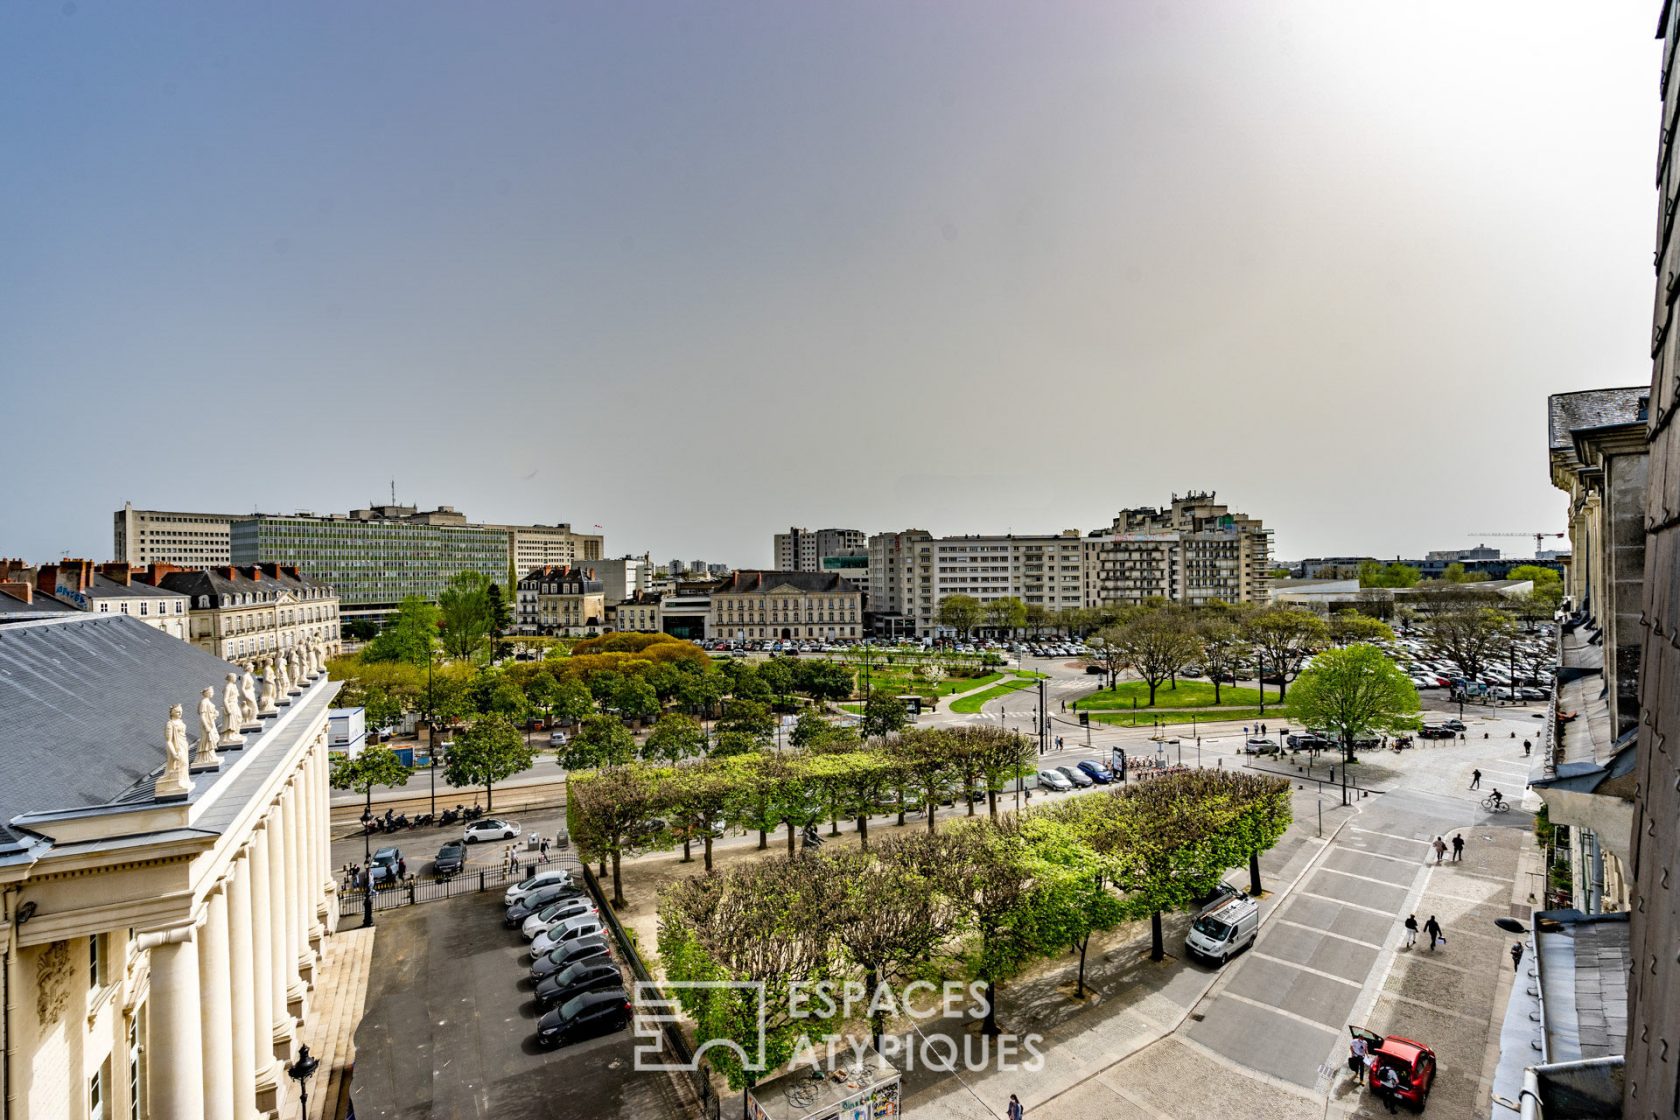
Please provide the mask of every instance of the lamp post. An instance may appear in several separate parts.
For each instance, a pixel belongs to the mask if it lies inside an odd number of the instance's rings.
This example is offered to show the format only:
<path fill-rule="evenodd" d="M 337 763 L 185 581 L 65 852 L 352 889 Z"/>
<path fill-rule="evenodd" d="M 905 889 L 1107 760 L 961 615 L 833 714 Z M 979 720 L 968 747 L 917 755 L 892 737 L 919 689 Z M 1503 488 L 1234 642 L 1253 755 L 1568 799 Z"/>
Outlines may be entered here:
<path fill-rule="evenodd" d="M 307 1118 L 307 1083 L 319 1067 L 319 1060 L 310 1055 L 307 1045 L 300 1046 L 296 1061 L 286 1068 L 286 1073 L 299 1087 L 301 1104 L 299 1117 Z"/>
<path fill-rule="evenodd" d="M 1259 694 L 1259 715 L 1264 718 L 1265 712 L 1265 696 L 1264 655 L 1262 650 L 1256 650 L 1257 682 Z"/>

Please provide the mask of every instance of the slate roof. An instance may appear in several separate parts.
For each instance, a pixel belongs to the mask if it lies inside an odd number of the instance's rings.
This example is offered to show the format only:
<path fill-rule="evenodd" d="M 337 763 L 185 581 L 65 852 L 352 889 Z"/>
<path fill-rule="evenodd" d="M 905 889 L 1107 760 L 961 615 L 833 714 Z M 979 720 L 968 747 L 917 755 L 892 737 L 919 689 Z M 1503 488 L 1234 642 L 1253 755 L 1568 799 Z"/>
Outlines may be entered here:
<path fill-rule="evenodd" d="M 0 829 L 18 814 L 115 803 L 156 774 L 164 762 L 163 731 L 171 704 L 181 703 L 191 739 L 197 738 L 195 705 L 204 686 L 219 689 L 232 666 L 195 647 L 129 616 L 76 613 L 71 617 L 0 626 L 0 774 Z"/>
<path fill-rule="evenodd" d="M 38 594 L 34 595 L 31 602 L 26 603 L 8 592 L 0 591 L 0 623 L 12 622 L 81 613 L 75 608 L 52 597 Z"/>
<path fill-rule="evenodd" d="M 858 588 L 849 581 L 834 573 L 760 570 L 745 570 L 736 572 L 714 589 L 713 594 L 764 594 L 783 587 L 809 593 L 840 592 L 858 592 Z"/>
<path fill-rule="evenodd" d="M 1627 1037 L 1627 986 L 1631 955 L 1627 912 L 1589 916 L 1573 910 L 1543 911 L 1535 915 L 1539 937 L 1539 968 L 1545 1012 L 1548 1062 L 1562 1062 L 1625 1054 Z"/>
<path fill-rule="evenodd" d="M 1567 451 L 1573 448 L 1572 433 L 1579 430 L 1640 422 L 1640 399 L 1649 397 L 1650 385 L 1590 390 L 1551 395 L 1548 399 L 1548 418 L 1549 446 L 1551 450 Z"/>
<path fill-rule="evenodd" d="M 184 593 L 167 588 L 155 587 L 136 580 L 126 585 L 101 573 L 95 573 L 88 588 L 80 593 L 89 599 L 110 598 L 134 598 L 173 599 L 182 597 Z"/>
<path fill-rule="evenodd" d="M 259 567 L 219 566 L 194 570 L 167 573 L 159 579 L 159 584 L 169 590 L 193 596 L 231 594 L 267 594 L 285 590 L 298 594 L 306 590 L 326 586 L 301 575 L 294 576 L 282 569 L 278 576 Z"/>

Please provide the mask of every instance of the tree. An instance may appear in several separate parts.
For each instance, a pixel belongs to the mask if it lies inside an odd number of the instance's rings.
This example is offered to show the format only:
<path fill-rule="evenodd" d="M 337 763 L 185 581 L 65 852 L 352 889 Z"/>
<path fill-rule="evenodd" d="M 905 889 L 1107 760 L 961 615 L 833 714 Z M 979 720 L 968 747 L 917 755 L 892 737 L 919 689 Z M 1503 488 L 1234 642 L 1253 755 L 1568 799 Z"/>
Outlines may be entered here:
<path fill-rule="evenodd" d="M 898 735 L 887 742 L 883 753 L 894 761 L 902 772 L 908 785 L 919 793 L 927 818 L 927 830 L 931 835 L 935 830 L 935 812 L 944 795 L 946 787 L 954 772 L 954 753 L 948 733 L 941 729 L 916 729 Z"/>
<path fill-rule="evenodd" d="M 1437 608 L 1425 622 L 1425 643 L 1434 654 L 1451 662 L 1466 681 L 1478 681 L 1487 667 L 1504 655 L 1507 643 L 1512 639 L 1512 621 L 1504 612 L 1471 597 L 1449 600 L 1449 605 Z"/>
<path fill-rule="evenodd" d="M 442 622 L 444 647 L 451 657 L 461 660 L 470 659 L 482 648 L 493 627 L 492 603 L 489 594 L 490 580 L 481 573 L 471 570 L 464 570 L 457 573 L 439 594 L 438 607 Z"/>
<path fill-rule="evenodd" d="M 366 812 L 371 812 L 371 789 L 376 786 L 397 787 L 405 784 L 411 772 L 394 752 L 384 746 L 368 746 L 352 759 L 349 755 L 334 754 L 331 761 L 330 784 L 335 788 L 363 793 L 368 805 Z"/>
<path fill-rule="evenodd" d="M 997 822 L 999 794 L 1032 769 L 1036 761 L 1036 747 L 1026 736 L 1000 727 L 982 726 L 965 726 L 949 730 L 949 734 L 963 744 L 963 749 L 972 757 L 987 794 L 989 819 Z"/>
<path fill-rule="evenodd" d="M 1008 596 L 987 602 L 984 607 L 986 624 L 1001 635 L 1019 630 L 1025 626 L 1027 618 L 1027 606 L 1019 597 Z"/>
<path fill-rule="evenodd" d="M 567 810 L 572 834 L 584 852 L 597 859 L 610 858 L 613 893 L 611 901 L 616 908 L 627 905 L 622 892 L 621 857 L 654 838 L 648 824 L 657 801 L 655 784 L 646 769 L 630 766 L 572 774 L 567 782 Z"/>
<path fill-rule="evenodd" d="M 979 600 L 972 596 L 958 594 L 947 596 L 941 599 L 938 605 L 938 620 L 940 624 L 956 631 L 962 637 L 966 638 L 980 623 L 983 617 L 983 607 Z"/>
<path fill-rule="evenodd" d="M 1114 689 L 1120 673 L 1127 667 L 1127 650 L 1120 642 L 1111 640 L 1111 636 L 1105 631 L 1092 637 L 1087 644 L 1088 653 L 1087 658 L 1092 662 L 1102 667 L 1106 676 L 1108 689 Z"/>
<path fill-rule="evenodd" d="M 1280 682 L 1279 693 L 1280 702 L 1286 699 L 1289 682 L 1298 675 L 1306 658 L 1324 646 L 1329 636 L 1327 625 L 1315 615 L 1307 611 L 1274 606 L 1255 612 L 1246 623 L 1247 637 L 1263 662 L 1263 668 L 1276 674 Z"/>
<path fill-rule="evenodd" d="M 1022 823 L 1022 830 L 1036 863 L 1035 876 L 1045 903 L 1038 909 L 1043 917 L 1043 934 L 1056 943 L 1070 945 L 1080 954 L 1074 998 L 1083 999 L 1088 946 L 1093 933 L 1114 928 L 1129 916 L 1121 898 L 1109 887 L 1113 874 L 1110 860 L 1085 843 L 1077 830 L 1051 812 L 1030 814 Z"/>
<path fill-rule="evenodd" d="M 1506 577 L 1512 580 L 1527 580 L 1533 582 L 1533 591 L 1517 600 L 1518 615 L 1530 624 L 1551 619 L 1561 605 L 1563 590 L 1561 575 L 1554 569 L 1538 564 L 1512 566 Z"/>
<path fill-rule="evenodd" d="M 379 731 L 395 725 L 403 717 L 404 705 L 401 699 L 383 687 L 375 685 L 365 690 L 362 700 L 366 725 L 372 731 Z"/>
<path fill-rule="evenodd" d="M 769 689 L 776 704 L 783 708 L 791 707 L 796 673 L 786 657 L 771 657 L 762 664 L 758 671 L 760 677 Z"/>
<path fill-rule="evenodd" d="M 872 692 L 865 704 L 860 723 L 860 733 L 867 738 L 881 738 L 894 734 L 908 725 L 910 721 L 906 703 L 897 697 L 883 692 Z"/>
<path fill-rule="evenodd" d="M 483 786 L 486 793 L 486 809 L 493 809 L 493 787 L 495 783 L 529 768 L 535 762 L 535 752 L 517 728 L 501 715 L 489 714 L 481 717 L 457 734 L 445 760 L 447 782 L 456 787 Z"/>
<path fill-rule="evenodd" d="M 641 755 L 644 760 L 656 760 L 674 764 L 704 755 L 707 743 L 704 730 L 696 719 L 680 712 L 669 712 L 660 717 L 642 746 Z"/>
<path fill-rule="evenodd" d="M 1034 867 L 1030 851 L 1012 818 L 997 826 L 988 821 L 960 822 L 946 833 L 921 838 L 928 851 L 918 862 L 921 867 L 939 866 L 943 892 L 956 899 L 979 941 L 969 956 L 970 972 L 986 986 L 986 1012 L 980 1028 L 982 1034 L 997 1036 L 997 984 L 1015 975 L 1025 963 L 1043 951 L 1045 927 L 1033 903 Z"/>
<path fill-rule="evenodd" d="M 635 738 L 616 716 L 594 715 L 585 718 L 577 731 L 560 750 L 557 757 L 559 765 L 569 771 L 584 770 L 621 766 L 630 761 L 635 751 Z"/>
<path fill-rule="evenodd" d="M 498 637 L 504 635 L 512 626 L 511 610 L 504 597 L 501 587 L 493 582 L 488 585 L 486 592 L 491 636 Z"/>
<path fill-rule="evenodd" d="M 1488 581 L 1490 577 L 1486 572 L 1469 572 L 1461 562 L 1452 562 L 1444 569 L 1441 577 L 1442 581 L 1451 584 L 1462 584 Z"/>
<path fill-rule="evenodd" d="M 795 675 L 797 688 L 818 702 L 844 699 L 851 695 L 853 684 L 850 672 L 839 662 L 826 658 L 800 659 Z"/>
<path fill-rule="evenodd" d="M 1159 685 L 1174 676 L 1197 656 L 1199 648 L 1184 613 L 1170 606 L 1142 610 L 1120 624 L 1102 632 L 1106 644 L 1122 650 L 1126 663 L 1139 674 L 1149 688 L 1149 705 L 1154 706 Z"/>
<path fill-rule="evenodd" d="M 1384 565 L 1374 560 L 1367 560 L 1360 564 L 1359 573 L 1360 587 L 1365 588 L 1408 588 L 1416 585 L 1422 576 L 1418 569 L 1396 562 Z"/>
<path fill-rule="evenodd" d="M 1329 637 L 1338 645 L 1344 646 L 1354 642 L 1392 642 L 1395 636 L 1391 628 L 1378 619 L 1354 610 L 1343 610 L 1333 613 L 1328 624 Z"/>
<path fill-rule="evenodd" d="M 705 871 L 713 871 L 713 842 L 725 809 L 733 793 L 728 774 L 714 762 L 703 761 L 697 764 L 677 767 L 661 772 L 657 784 L 658 801 L 668 807 L 673 818 L 673 825 L 683 842 L 683 862 L 691 861 L 690 846 L 696 837 L 702 841 Z"/>
<path fill-rule="evenodd" d="M 722 716 L 716 725 L 719 735 L 734 733 L 748 738 L 756 750 L 770 745 L 776 735 L 777 719 L 765 704 L 753 700 L 732 698 L 724 703 Z"/>
<path fill-rule="evenodd" d="M 833 723 L 816 711 L 806 711 L 799 715 L 789 735 L 789 744 L 796 749 L 810 749 L 832 738 L 837 729 Z"/>
<path fill-rule="evenodd" d="M 1221 694 L 1222 684 L 1226 677 L 1235 680 L 1239 665 L 1245 661 L 1249 653 L 1248 641 L 1241 625 L 1226 611 L 1206 613 L 1196 620 L 1193 632 L 1198 643 L 1200 660 L 1214 686 L 1216 707 L 1222 702 Z"/>
<path fill-rule="evenodd" d="M 687 674 L 677 687 L 676 697 L 678 705 L 689 714 L 702 718 L 708 718 L 716 709 L 726 692 L 726 682 L 720 673 L 707 671 Z"/>
<path fill-rule="evenodd" d="M 423 668 L 427 665 L 436 642 L 440 616 L 438 608 L 420 596 L 408 596 L 401 601 L 396 617 L 361 651 L 364 662 L 402 662 Z"/>
<path fill-rule="evenodd" d="M 1362 643 L 1322 652 L 1297 680 L 1295 697 L 1291 707 L 1292 714 L 1310 728 L 1324 728 L 1336 735 L 1344 745 L 1344 762 L 1354 761 L 1354 741 L 1379 731 L 1397 731 L 1412 724 L 1412 716 L 1419 708 L 1417 693 L 1409 678 L 1377 647 Z"/>
<path fill-rule="evenodd" d="M 658 697 L 652 685 L 640 676 L 625 676 L 620 678 L 612 697 L 612 705 L 623 718 L 644 721 L 653 719 L 659 715 L 661 708 Z"/>

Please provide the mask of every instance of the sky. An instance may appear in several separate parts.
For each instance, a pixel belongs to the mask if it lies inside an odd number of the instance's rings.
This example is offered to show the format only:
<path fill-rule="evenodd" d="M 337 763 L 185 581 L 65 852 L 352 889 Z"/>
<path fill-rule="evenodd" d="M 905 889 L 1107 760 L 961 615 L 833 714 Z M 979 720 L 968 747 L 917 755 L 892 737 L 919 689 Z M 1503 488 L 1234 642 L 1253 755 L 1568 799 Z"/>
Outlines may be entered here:
<path fill-rule="evenodd" d="M 114 509 L 341 511 L 379 501 L 455 506 L 475 520 L 603 525 L 608 553 L 769 565 L 772 534 L 789 526 L 1025 533 L 1106 527 L 1118 510 L 1205 489 L 1273 528 L 1278 556 L 1397 555 L 1475 545 L 1485 534 L 1563 530 L 1566 500 L 1547 480 L 1545 406 L 1548 393 L 1648 382 L 1660 50 L 1653 3 L 1035 2 L 327 4 L 19 3 L 0 14 L 0 555 L 108 557 Z M 1532 540 L 1488 540 L 1528 555 Z"/>

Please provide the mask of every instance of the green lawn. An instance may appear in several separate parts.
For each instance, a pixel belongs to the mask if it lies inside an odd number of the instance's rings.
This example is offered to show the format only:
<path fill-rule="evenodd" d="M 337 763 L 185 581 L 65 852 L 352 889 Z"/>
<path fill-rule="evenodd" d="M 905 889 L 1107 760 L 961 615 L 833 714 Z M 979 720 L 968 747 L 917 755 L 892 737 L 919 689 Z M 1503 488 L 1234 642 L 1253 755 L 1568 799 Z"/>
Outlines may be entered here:
<path fill-rule="evenodd" d="M 986 703 L 1015 692 L 1033 687 L 1036 680 L 1025 678 L 1017 678 L 977 693 L 966 695 L 951 702 L 950 707 L 951 712 L 971 714 L 979 712 Z"/>
<path fill-rule="evenodd" d="M 1103 690 L 1076 702 L 1075 708 L 1089 710 L 1131 709 L 1135 700 L 1140 712 L 1148 708 L 1149 688 L 1143 681 L 1122 681 L 1112 690 Z M 1176 689 L 1164 682 L 1157 690 L 1156 707 L 1166 709 L 1181 709 L 1214 706 L 1214 686 L 1208 681 L 1180 679 Z M 1258 706 L 1262 697 L 1257 688 L 1223 685 L 1220 689 L 1220 706 Z M 1276 698 L 1276 689 L 1267 687 L 1265 700 L 1269 705 Z"/>
<path fill-rule="evenodd" d="M 1182 710 L 1140 709 L 1135 713 L 1129 711 L 1095 711 L 1090 714 L 1094 721 L 1108 725 L 1124 727 L 1151 727 L 1157 722 L 1173 725 L 1195 723 L 1205 725 L 1215 722 L 1256 722 L 1260 720 L 1285 722 L 1290 718 L 1287 708 L 1269 703 L 1263 716 L 1257 707 L 1221 708 L 1210 710 Z"/>

